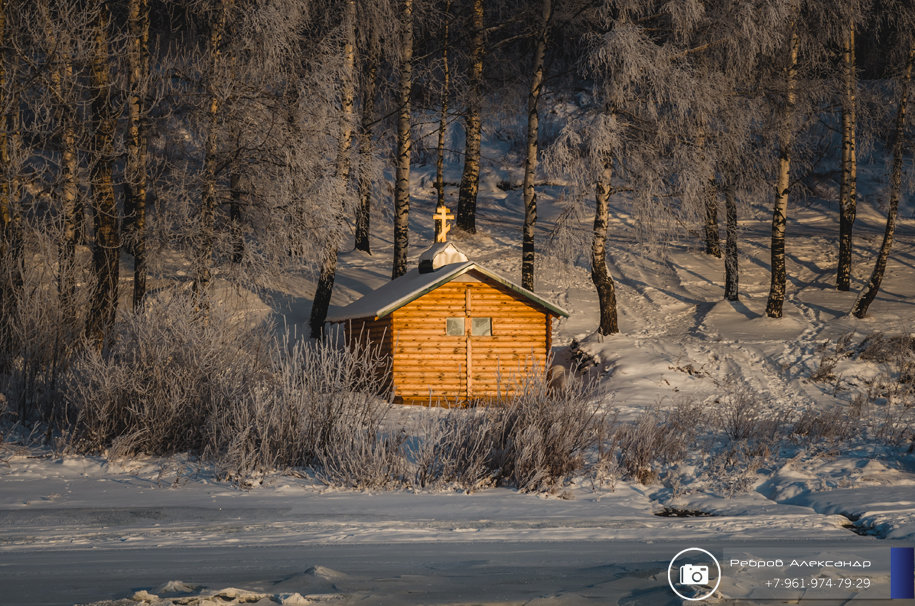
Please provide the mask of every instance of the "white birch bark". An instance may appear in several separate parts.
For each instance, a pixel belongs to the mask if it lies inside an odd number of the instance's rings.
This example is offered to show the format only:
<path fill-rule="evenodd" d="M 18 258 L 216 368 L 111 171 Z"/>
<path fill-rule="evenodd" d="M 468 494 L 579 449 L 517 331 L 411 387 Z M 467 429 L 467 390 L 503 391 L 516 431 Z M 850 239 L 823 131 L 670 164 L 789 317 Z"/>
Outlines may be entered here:
<path fill-rule="evenodd" d="M 796 86 L 799 44 L 796 25 L 792 23 L 788 46 L 788 63 L 785 69 L 785 82 L 786 86 L 785 107 L 779 143 L 779 157 L 772 225 L 771 246 L 771 279 L 766 311 L 768 317 L 781 318 L 786 289 L 785 237 L 790 184 L 791 150 L 793 139 L 793 120 L 796 101 Z"/>
<path fill-rule="evenodd" d="M 412 86 L 413 38 L 413 0 L 403 0 L 401 14 L 401 66 L 399 96 L 399 110 L 397 132 L 397 150 L 394 201 L 394 254 L 392 272 L 392 280 L 407 272 L 407 259 L 409 240 L 410 174 L 411 152 L 411 111 L 410 98 Z"/>
<path fill-rule="evenodd" d="M 469 80 L 470 96 L 466 116 L 465 161 L 460 187 L 456 224 L 459 228 L 469 233 L 475 233 L 476 208 L 480 170 L 480 161 L 482 96 L 484 49 L 484 11 L 483 0 L 474 0 L 473 6 L 472 45 L 471 67 Z"/>
<path fill-rule="evenodd" d="M 338 194 L 337 225 L 333 226 L 334 231 L 328 242 L 322 261 L 319 279 L 311 311 L 310 324 L 312 338 L 323 335 L 324 326 L 334 286 L 340 242 L 340 229 L 343 222 L 343 205 L 348 187 L 351 164 L 350 156 L 353 134 L 355 51 L 356 0 L 346 0 L 344 22 L 345 31 L 343 79 L 341 101 L 340 132 L 336 162 L 336 175 Z"/>
<path fill-rule="evenodd" d="M 528 95 L 528 117 L 526 154 L 524 168 L 523 186 L 524 220 L 522 238 L 522 287 L 534 291 L 535 255 L 535 230 L 537 215 L 535 180 L 538 158 L 538 138 L 539 124 L 538 103 L 542 90 L 544 74 L 544 65 L 550 22 L 552 18 L 552 0 L 543 0 L 541 8 L 542 25 L 538 37 L 534 55 L 534 67 L 532 80 Z"/>
<path fill-rule="evenodd" d="M 868 283 L 859 295 L 851 313 L 858 318 L 864 318 L 870 305 L 878 294 L 885 271 L 888 258 L 894 239 L 895 226 L 897 220 L 899 200 L 901 193 L 902 172 L 906 118 L 913 65 L 915 61 L 915 42 L 910 49 L 904 74 L 901 80 L 901 94 L 897 114 L 893 152 L 893 164 L 890 183 L 890 196 L 884 236 L 876 259 L 874 268 Z"/>
<path fill-rule="evenodd" d="M 850 290 L 853 243 L 853 226 L 856 214 L 857 175 L 856 140 L 856 85 L 855 24 L 851 21 L 843 41 L 844 91 L 842 109 L 842 173 L 840 185 L 840 231 L 837 273 L 837 289 L 843 291 Z"/>
<path fill-rule="evenodd" d="M 607 159 L 595 185 L 595 213 L 593 225 L 591 252 L 591 277 L 597 291 L 599 299 L 599 311 L 600 315 L 598 331 L 601 335 L 607 335 L 619 332 L 615 286 L 606 263 L 606 242 L 609 224 L 610 197 L 612 192 L 612 167 L 611 160 Z"/>

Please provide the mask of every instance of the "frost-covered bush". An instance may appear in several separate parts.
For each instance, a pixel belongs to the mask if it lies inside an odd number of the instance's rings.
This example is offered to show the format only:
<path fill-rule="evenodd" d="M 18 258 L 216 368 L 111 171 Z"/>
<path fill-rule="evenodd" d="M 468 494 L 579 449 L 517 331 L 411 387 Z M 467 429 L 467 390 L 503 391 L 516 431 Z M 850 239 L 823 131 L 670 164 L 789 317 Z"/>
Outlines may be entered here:
<path fill-rule="evenodd" d="M 425 420 L 418 429 L 415 442 L 408 450 L 414 468 L 413 481 L 417 487 L 438 486 L 455 486 L 470 490 L 489 485 L 511 486 L 527 491 L 552 489 L 584 467 L 586 454 L 603 437 L 606 413 L 599 407 L 597 383 L 571 377 L 561 384 L 551 384 L 543 373 L 533 373 L 523 378 L 515 394 L 498 402 L 486 401 L 471 402 L 469 408 L 444 410 L 433 418 Z"/>
<path fill-rule="evenodd" d="M 383 464 L 371 457 L 390 458 L 393 445 L 380 429 L 390 404 L 380 397 L 387 360 L 376 347 L 367 347 L 356 344 L 349 348 L 340 347 L 330 339 L 316 341 L 304 340 L 274 344 L 269 372 L 240 398 L 230 403 L 225 413 L 211 418 L 208 457 L 217 460 L 234 473 L 245 475 L 255 471 L 314 466 L 334 484 L 386 484 L 379 480 L 367 480 L 376 473 L 372 467 Z M 348 476 L 363 472 L 367 475 L 355 481 Z"/>
<path fill-rule="evenodd" d="M 657 479 L 662 467 L 673 464 L 683 459 L 700 423 L 700 411 L 698 407 L 685 404 L 668 411 L 657 409 L 647 410 L 635 424 L 623 424 L 618 426 L 612 437 L 613 445 L 609 452 L 617 457 L 619 466 L 626 475 L 644 484 L 650 483 Z"/>
<path fill-rule="evenodd" d="M 490 463 L 499 483 L 515 486 L 524 490 L 540 490 L 554 486 L 583 467 L 585 453 L 603 437 L 606 415 L 598 406 L 598 386 L 596 382 L 570 377 L 560 384 L 551 384 L 543 374 L 535 374 L 526 378 L 521 389 L 504 405 L 493 409 L 493 447 Z"/>
<path fill-rule="evenodd" d="M 315 466 L 340 479 L 338 469 L 363 469 L 351 462 L 385 444 L 378 431 L 388 405 L 379 396 L 384 360 L 374 348 L 341 348 L 330 340 L 282 342 L 272 341 L 264 330 L 248 330 L 213 308 L 205 316 L 195 310 L 192 298 L 177 296 L 119 320 L 111 347 L 104 351 L 85 348 L 73 363 L 62 384 L 62 397 L 74 417 L 70 446 L 83 452 L 105 452 L 116 457 L 141 453 L 160 455 L 189 451 L 217 464 L 228 477 L 241 478 L 267 470 Z"/>
<path fill-rule="evenodd" d="M 75 418 L 71 444 L 79 451 L 99 452 L 111 449 L 112 454 L 125 455 L 137 453 L 168 454 L 185 451 L 201 452 L 207 449 L 212 435 L 211 420 L 229 412 L 235 403 L 249 396 L 253 386 L 262 383 L 268 369 L 261 354 L 267 342 L 265 334 L 229 326 L 228 318 L 221 317 L 218 309 L 211 309 L 206 316 L 196 311 L 191 296 L 175 296 L 166 301 L 158 301 L 140 313 L 125 315 L 117 321 L 110 347 L 102 351 L 87 346 L 77 355 L 61 385 L 62 400 Z"/>
<path fill-rule="evenodd" d="M 58 245 L 53 233 L 45 233 L 30 228 L 23 230 L 23 246 L 26 255 L 37 263 L 21 263 L 0 243 L 0 391 L 6 395 L 9 411 L 18 421 L 29 425 L 43 421 L 58 426 L 65 422 L 62 418 L 64 410 L 59 404 L 56 392 L 60 377 L 65 371 L 74 352 L 80 347 L 84 321 L 77 313 L 87 306 L 89 288 L 76 288 L 65 297 L 59 295 L 59 275 L 63 270 L 76 281 L 86 282 L 86 268 L 89 259 L 87 250 L 81 248 L 76 251 L 71 265 L 62 267 L 58 255 Z"/>
<path fill-rule="evenodd" d="M 408 455 L 413 464 L 412 484 L 418 488 L 425 488 L 435 486 L 455 486 L 469 491 L 494 484 L 495 480 L 491 466 L 491 455 L 494 426 L 492 412 L 488 408 L 478 407 L 467 409 L 454 408 L 440 410 L 438 415 L 431 411 L 415 430 L 416 436 L 408 448 Z"/>

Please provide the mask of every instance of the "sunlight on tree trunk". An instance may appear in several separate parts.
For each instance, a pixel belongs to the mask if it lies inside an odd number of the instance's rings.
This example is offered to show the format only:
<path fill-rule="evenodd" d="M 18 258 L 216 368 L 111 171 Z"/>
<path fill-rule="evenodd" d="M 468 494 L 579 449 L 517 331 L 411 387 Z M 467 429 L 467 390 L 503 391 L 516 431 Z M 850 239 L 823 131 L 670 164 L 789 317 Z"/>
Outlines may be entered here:
<path fill-rule="evenodd" d="M 469 85 L 469 100 L 466 117 L 465 156 L 464 167 L 460 187 L 456 223 L 457 227 L 469 233 L 475 233 L 476 207 L 480 173 L 481 123 L 482 104 L 484 45 L 484 11 L 483 0 L 473 0 L 472 52 Z"/>
<path fill-rule="evenodd" d="M 413 0 L 403 0 L 401 15 L 401 66 L 399 100 L 400 104 L 397 131 L 397 154 L 394 199 L 394 253 L 392 273 L 392 280 L 407 272 L 407 257 L 409 241 L 410 172 L 411 152 L 411 114 L 410 97 L 412 86 L 413 40 Z"/>
<path fill-rule="evenodd" d="M 76 101 L 67 91 L 76 88 L 71 51 L 74 42 L 69 36 L 69 32 L 57 28 L 51 23 L 49 15 L 47 48 L 56 50 L 55 65 L 50 71 L 50 88 L 60 120 L 59 133 L 61 177 L 61 197 L 63 212 L 63 234 L 58 246 L 58 297 L 63 323 L 69 327 L 76 323 L 79 313 L 75 307 L 76 289 L 76 264 L 75 251 L 80 239 L 80 228 L 83 218 L 82 204 L 79 198 L 79 160 L 77 144 L 77 117 Z"/>
<path fill-rule="evenodd" d="M 782 120 L 782 128 L 779 138 L 779 152 L 778 173 L 776 185 L 776 197 L 773 211 L 771 245 L 771 280 L 766 309 L 767 316 L 773 318 L 781 318 L 786 288 L 785 233 L 790 184 L 791 150 L 793 139 L 793 121 L 796 98 L 796 86 L 799 43 L 795 24 L 791 24 L 788 64 L 785 69 L 785 82 L 786 86 L 784 114 Z"/>
<path fill-rule="evenodd" d="M 446 0 L 444 12 L 443 45 L 442 57 L 443 63 L 443 75 L 440 116 L 436 160 L 436 175 L 435 186 L 437 194 L 437 207 L 445 206 L 444 169 L 445 141 L 447 130 L 447 123 L 448 101 L 450 81 L 449 51 L 450 15 L 451 0 Z"/>
<path fill-rule="evenodd" d="M 735 301 L 739 299 L 738 289 L 739 283 L 737 233 L 738 229 L 735 193 L 733 186 L 727 186 L 725 190 L 726 228 L 725 263 L 725 300 Z"/>
<path fill-rule="evenodd" d="M 359 180 L 359 207 L 357 213 L 355 231 L 355 249 L 371 254 L 370 238 L 371 228 L 372 196 L 372 179 L 365 174 L 364 167 L 369 163 L 372 153 L 372 124 L 375 118 L 375 99 L 377 84 L 378 60 L 377 54 L 373 51 L 368 60 L 367 76 L 363 96 L 362 117 L 360 131 L 360 159 L 363 170 Z"/>
<path fill-rule="evenodd" d="M 92 66 L 91 66 L 93 90 L 92 109 L 95 122 L 95 153 L 92 182 L 94 193 L 95 239 L 93 249 L 93 260 L 95 283 L 90 304 L 85 334 L 100 349 L 114 324 L 118 299 L 119 261 L 120 243 L 118 226 L 119 218 L 112 176 L 114 153 L 113 143 L 116 118 L 111 102 L 108 30 L 110 21 L 107 6 L 100 2 L 96 19 Z"/>
<path fill-rule="evenodd" d="M 524 167 L 523 188 L 524 218 L 522 241 L 522 287 L 534 291 L 535 255 L 535 229 L 537 214 L 535 180 L 538 158 L 538 136 L 539 126 L 538 103 L 542 91 L 544 74 L 544 63 L 550 23 L 552 18 L 552 0 L 542 0 L 542 27 L 538 37 L 535 51 L 533 76 L 528 95 L 528 114 L 526 155 Z"/>
<path fill-rule="evenodd" d="M 341 237 L 340 231 L 344 223 L 343 217 L 351 167 L 350 156 L 353 134 L 353 121 L 355 90 L 355 48 L 356 0 L 346 0 L 344 17 L 345 39 L 343 52 L 344 60 L 342 75 L 341 113 L 340 118 L 340 132 L 336 164 L 337 209 L 336 210 L 337 220 L 328 239 L 322 260 L 320 274 L 310 316 L 310 325 L 312 338 L 322 336 L 335 281 L 339 249 Z"/>
<path fill-rule="evenodd" d="M 218 203 L 217 192 L 217 153 L 219 146 L 218 130 L 220 113 L 220 97 L 216 87 L 216 79 L 222 63 L 222 52 L 221 47 L 227 20 L 227 14 L 234 0 L 220 0 L 216 19 L 211 25 L 209 44 L 210 73 L 208 80 L 208 125 L 206 137 L 203 171 L 203 188 L 200 215 L 200 244 L 197 251 L 194 290 L 198 298 L 198 308 L 202 310 L 206 308 L 206 299 L 211 277 L 211 269 L 215 236 L 215 222 Z"/>
<path fill-rule="evenodd" d="M 878 294 L 885 271 L 889 253 L 893 243 L 899 203 L 902 185 L 902 171 L 907 107 L 913 67 L 915 60 L 915 43 L 910 49 L 904 74 L 900 81 L 901 94 L 897 113 L 893 152 L 893 163 L 890 184 L 890 197 L 884 236 L 877 257 L 873 271 L 866 287 L 859 295 L 851 313 L 858 318 L 864 318 L 870 305 Z"/>
<path fill-rule="evenodd" d="M 140 309 L 146 290 L 147 267 L 146 248 L 147 146 L 147 136 L 145 124 L 145 96 L 149 71 L 149 0 L 130 0 L 128 8 L 128 24 L 129 36 L 128 59 L 129 63 L 128 128 L 125 193 L 125 226 L 134 260 L 133 306 L 135 310 Z"/>
<path fill-rule="evenodd" d="M 0 274 L 0 330 L 5 322 L 14 317 L 16 307 L 22 285 L 22 274 L 20 268 L 22 250 L 20 229 L 18 218 L 18 205 L 14 199 L 16 189 L 10 151 L 10 146 L 15 139 L 8 134 L 12 130 L 13 124 L 11 113 L 17 105 L 15 95 L 11 94 L 13 88 L 8 81 L 7 58 L 5 54 L 0 56 L 0 92 L 3 96 L 2 128 L 0 128 L 0 261 L 3 265 Z M 0 48 L 9 45 L 7 29 L 7 0 L 0 0 Z"/>
<path fill-rule="evenodd" d="M 840 192 L 840 232 L 837 274 L 837 290 L 849 291 L 853 246 L 852 232 L 856 214 L 857 179 L 856 131 L 856 90 L 857 86 L 855 46 L 855 25 L 852 21 L 843 40 L 844 92 L 842 108 L 842 158 Z"/>
<path fill-rule="evenodd" d="M 236 170 L 230 174 L 230 203 L 229 210 L 230 232 L 232 243 L 232 261 L 235 265 L 241 263 L 244 257 L 245 244 L 242 226 L 242 215 L 241 210 L 242 200 L 242 191 L 241 176 Z"/>
<path fill-rule="evenodd" d="M 595 211 L 591 250 L 591 279 L 598 293 L 600 313 L 598 332 L 602 335 L 607 335 L 619 332 L 615 287 L 606 262 L 606 242 L 608 231 L 612 173 L 611 160 L 607 159 L 603 170 L 599 176 L 595 188 Z"/>
<path fill-rule="evenodd" d="M 705 253 L 721 259 L 722 254 L 720 244 L 719 228 L 717 214 L 718 216 L 718 192 L 713 180 L 710 180 L 703 193 L 705 212 Z"/>
<path fill-rule="evenodd" d="M 7 132 L 9 128 L 9 121 L 7 117 L 7 111 L 3 109 L 3 124 L 0 130 L 0 247 L 5 246 L 8 239 L 8 233 L 11 222 L 11 195 L 8 176 L 11 172 Z M 6 0 L 0 0 L 0 47 L 6 47 Z M 6 55 L 0 55 L 0 95 L 8 90 L 6 63 Z M 4 108 L 10 105 L 8 102 L 3 104 Z M 0 248 L 0 254 L 6 251 Z"/>

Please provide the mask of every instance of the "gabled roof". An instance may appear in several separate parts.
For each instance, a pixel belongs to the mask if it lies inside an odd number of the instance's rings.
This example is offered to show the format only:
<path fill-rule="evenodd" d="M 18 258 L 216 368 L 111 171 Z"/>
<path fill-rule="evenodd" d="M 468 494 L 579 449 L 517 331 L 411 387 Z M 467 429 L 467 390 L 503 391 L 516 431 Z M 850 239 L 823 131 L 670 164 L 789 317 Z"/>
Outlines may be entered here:
<path fill-rule="evenodd" d="M 421 273 L 415 268 L 348 305 L 328 314 L 327 322 L 340 322 L 360 318 L 380 319 L 444 284 L 470 271 L 476 271 L 506 287 L 523 297 L 559 316 L 568 317 L 570 313 L 528 290 L 471 261 L 447 264 L 429 273 Z"/>

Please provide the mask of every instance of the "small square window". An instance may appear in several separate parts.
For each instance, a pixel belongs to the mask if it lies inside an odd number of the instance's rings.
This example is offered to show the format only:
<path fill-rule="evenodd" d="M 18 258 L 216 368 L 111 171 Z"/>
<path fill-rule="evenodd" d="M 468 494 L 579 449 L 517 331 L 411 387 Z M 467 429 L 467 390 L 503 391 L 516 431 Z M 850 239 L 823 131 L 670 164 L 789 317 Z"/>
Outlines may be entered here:
<path fill-rule="evenodd" d="M 446 335 L 453 336 L 463 336 L 465 333 L 465 325 L 463 317 L 446 318 Z"/>
<path fill-rule="evenodd" d="M 492 336 L 491 318 L 472 318 L 471 325 L 471 336 Z"/>

